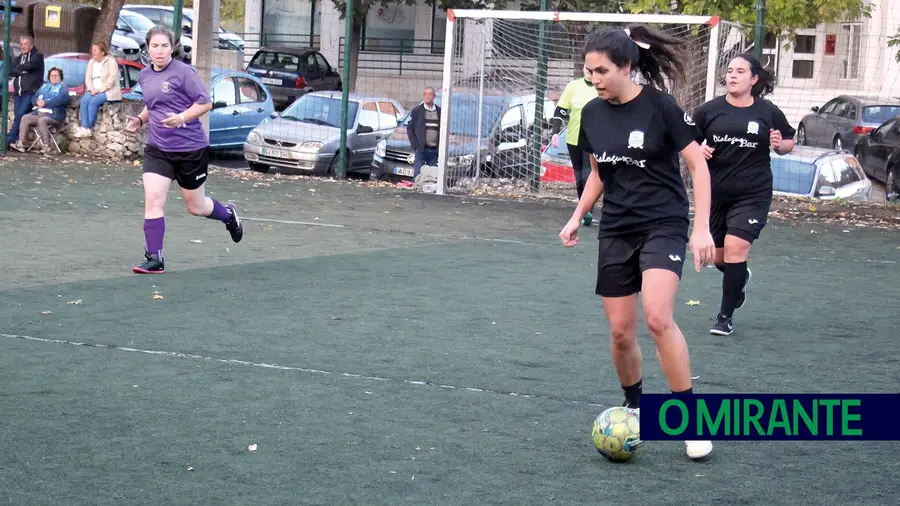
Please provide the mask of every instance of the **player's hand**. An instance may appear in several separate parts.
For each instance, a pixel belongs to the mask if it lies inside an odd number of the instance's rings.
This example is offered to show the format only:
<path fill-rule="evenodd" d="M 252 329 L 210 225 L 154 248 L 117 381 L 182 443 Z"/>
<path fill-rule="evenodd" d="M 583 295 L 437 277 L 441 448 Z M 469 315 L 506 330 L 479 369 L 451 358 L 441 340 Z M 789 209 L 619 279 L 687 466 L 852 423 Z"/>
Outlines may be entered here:
<path fill-rule="evenodd" d="M 581 221 L 577 220 L 571 219 L 564 227 L 560 233 L 559 236 L 563 245 L 568 248 L 573 247 L 579 242 L 578 231 L 581 225 Z"/>
<path fill-rule="evenodd" d="M 715 149 L 711 147 L 708 145 L 706 140 L 705 139 L 701 146 L 704 157 L 708 160 L 711 159 L 715 150 Z"/>
<path fill-rule="evenodd" d="M 138 117 L 132 116 L 128 116 L 126 125 L 125 130 L 129 132 L 137 132 L 142 125 L 142 120 Z"/>
<path fill-rule="evenodd" d="M 176 128 L 184 124 L 180 115 L 172 112 L 171 112 L 167 114 L 167 116 L 162 122 L 163 125 L 169 128 Z"/>
<path fill-rule="evenodd" d="M 41 99 L 40 99 L 36 101 L 36 105 L 41 108 L 43 108 L 45 104 L 45 101 Z"/>
<path fill-rule="evenodd" d="M 559 146 L 559 134 L 553 134 L 552 138 L 551 139 L 551 143 L 554 148 L 558 148 Z"/>
<path fill-rule="evenodd" d="M 695 270 L 700 273 L 701 267 L 711 265 L 715 259 L 715 245 L 711 234 L 708 229 L 699 229 L 695 228 L 690 239 L 690 246 L 694 260 Z"/>
<path fill-rule="evenodd" d="M 770 132 L 770 145 L 773 149 L 777 151 L 781 146 L 782 136 L 779 130 L 771 129 Z"/>

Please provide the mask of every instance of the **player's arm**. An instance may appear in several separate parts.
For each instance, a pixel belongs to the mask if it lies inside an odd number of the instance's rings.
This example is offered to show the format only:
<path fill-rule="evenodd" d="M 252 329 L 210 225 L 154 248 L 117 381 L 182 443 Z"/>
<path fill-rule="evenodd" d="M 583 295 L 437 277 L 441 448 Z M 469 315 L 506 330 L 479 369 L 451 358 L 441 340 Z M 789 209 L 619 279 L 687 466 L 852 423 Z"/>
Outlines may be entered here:
<path fill-rule="evenodd" d="M 688 168 L 692 179 L 695 211 L 694 224 L 695 230 L 699 228 L 703 231 L 709 231 L 709 224 L 711 200 L 711 180 L 707 162 L 700 145 L 695 141 L 691 141 L 680 153 Z"/>
<path fill-rule="evenodd" d="M 781 155 L 790 153 L 795 148 L 795 142 L 794 138 L 796 131 L 788 122 L 783 112 L 775 105 L 771 103 L 773 124 L 773 131 L 778 132 L 778 136 L 770 135 L 770 143 L 775 151 Z"/>
<path fill-rule="evenodd" d="M 200 78 L 196 73 L 191 73 L 183 80 L 183 88 L 185 95 L 191 100 L 192 105 L 180 114 L 183 123 L 187 123 L 201 117 L 212 109 L 212 101 L 210 95 L 207 91 L 206 87 Z"/>
<path fill-rule="evenodd" d="M 550 119 L 552 134 L 557 135 L 561 130 L 564 122 L 568 121 L 571 104 L 571 86 L 567 86 L 564 90 L 559 99 L 552 118 Z"/>

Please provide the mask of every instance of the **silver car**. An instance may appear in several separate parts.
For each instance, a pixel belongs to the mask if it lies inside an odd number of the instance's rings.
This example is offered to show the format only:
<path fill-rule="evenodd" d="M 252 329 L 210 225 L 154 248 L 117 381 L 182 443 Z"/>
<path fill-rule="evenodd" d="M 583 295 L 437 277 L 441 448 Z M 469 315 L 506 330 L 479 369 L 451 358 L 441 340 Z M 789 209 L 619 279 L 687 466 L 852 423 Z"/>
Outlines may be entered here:
<path fill-rule="evenodd" d="M 266 119 L 249 133 L 243 148 L 244 156 L 251 169 L 266 172 L 271 167 L 278 167 L 296 173 L 313 173 L 319 176 L 331 176 L 335 174 L 339 157 L 342 93 L 338 91 L 319 91 L 303 95 L 282 112 Z M 369 172 L 376 146 L 380 140 L 391 134 L 408 112 L 396 101 L 391 98 L 350 93 L 349 97 L 347 143 L 348 164 L 347 172 Z"/>
<path fill-rule="evenodd" d="M 836 150 L 847 149 L 852 150 L 860 138 L 889 119 L 900 114 L 900 99 L 895 98 L 881 99 L 849 95 L 841 95 L 832 99 L 820 108 L 816 106 L 811 108 L 812 113 L 804 116 L 798 125 L 796 139 L 798 145 L 803 145 L 832 148 Z"/>
<path fill-rule="evenodd" d="M 771 167 L 773 178 L 773 194 L 778 195 L 785 195 L 826 200 L 841 199 L 854 201 L 873 202 L 875 198 L 874 188 L 855 156 L 845 151 L 838 151 L 821 148 L 796 146 L 792 153 L 785 155 L 779 155 L 775 152 L 771 152 Z"/>

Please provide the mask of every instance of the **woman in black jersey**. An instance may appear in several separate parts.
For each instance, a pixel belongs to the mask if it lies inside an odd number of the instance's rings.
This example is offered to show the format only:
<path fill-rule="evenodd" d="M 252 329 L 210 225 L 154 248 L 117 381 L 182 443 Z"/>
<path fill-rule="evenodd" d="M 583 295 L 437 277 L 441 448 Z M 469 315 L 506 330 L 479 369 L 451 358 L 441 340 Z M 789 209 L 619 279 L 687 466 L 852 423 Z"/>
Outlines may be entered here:
<path fill-rule="evenodd" d="M 680 172 L 679 154 L 684 158 L 694 178 L 695 216 L 690 242 L 696 271 L 714 260 L 714 244 L 709 229 L 710 187 L 708 170 L 693 121 L 665 90 L 665 78 L 680 83 L 684 78 L 685 42 L 647 27 L 638 26 L 627 29 L 609 29 L 589 34 L 585 46 L 585 66 L 599 95 L 584 106 L 581 118 L 581 148 L 589 153 L 592 170 L 575 212 L 559 234 L 564 247 L 577 245 L 581 220 L 603 193 L 604 201 L 599 226 L 599 254 L 596 293 L 601 296 L 611 332 L 611 354 L 628 408 L 639 409 L 642 388 L 641 353 L 637 341 L 638 295 L 640 291 L 645 321 L 656 346 L 657 356 L 671 392 L 686 395 L 693 392 L 688 349 L 684 336 L 674 321 L 674 304 L 686 256 L 689 225 L 689 201 Z M 710 441 L 686 441 L 686 453 L 693 459 L 708 455 L 713 447 Z M 631 80 L 632 72 L 640 73 L 649 85 L 640 85 Z"/>
<path fill-rule="evenodd" d="M 729 63 L 726 76 L 727 94 L 711 100 L 700 106 L 694 114 L 694 120 L 703 137 L 703 149 L 709 165 L 712 186 L 711 229 L 716 247 L 716 266 L 723 274 L 721 307 L 710 333 L 717 335 L 729 335 L 734 331 L 733 318 L 734 310 L 743 306 L 746 298 L 746 285 L 752 275 L 746 262 L 752 243 L 757 239 L 766 223 L 772 197 L 772 174 L 770 164 L 770 149 L 782 155 L 793 150 L 795 130 L 791 127 L 780 109 L 762 97 L 773 90 L 772 76 L 753 54 L 740 54 Z"/>

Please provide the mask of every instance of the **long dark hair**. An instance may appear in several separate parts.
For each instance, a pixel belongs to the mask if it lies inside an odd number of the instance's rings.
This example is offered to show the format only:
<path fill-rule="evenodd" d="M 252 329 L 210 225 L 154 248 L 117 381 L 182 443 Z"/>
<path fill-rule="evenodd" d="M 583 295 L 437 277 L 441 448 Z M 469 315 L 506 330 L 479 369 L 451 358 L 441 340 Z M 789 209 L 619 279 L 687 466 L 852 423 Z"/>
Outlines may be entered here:
<path fill-rule="evenodd" d="M 689 47 L 687 42 L 655 29 L 642 25 L 634 25 L 627 28 L 606 28 L 590 33 L 586 38 L 584 54 L 595 52 L 604 54 L 619 68 L 630 65 L 632 71 L 636 71 L 650 84 L 660 90 L 668 92 L 665 82 L 666 77 L 676 86 L 684 82 L 685 76 L 685 63 L 691 60 L 687 57 Z M 649 48 L 640 47 L 638 43 L 649 45 Z"/>
<path fill-rule="evenodd" d="M 741 53 L 734 58 L 740 58 L 748 62 L 752 76 L 758 77 L 758 81 L 751 87 L 751 95 L 758 97 L 762 97 L 773 92 L 775 83 L 774 75 L 769 70 L 765 68 L 757 57 L 751 53 Z"/>

